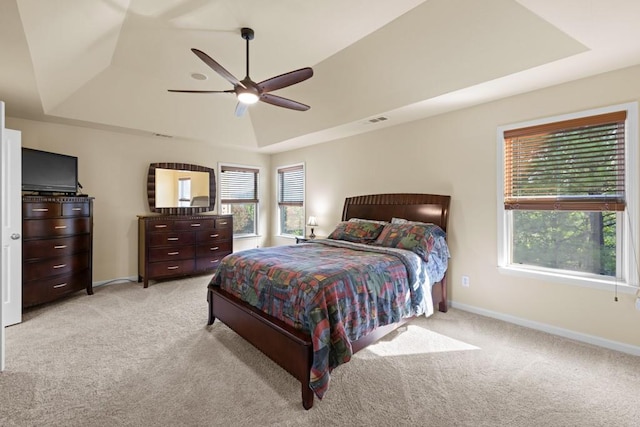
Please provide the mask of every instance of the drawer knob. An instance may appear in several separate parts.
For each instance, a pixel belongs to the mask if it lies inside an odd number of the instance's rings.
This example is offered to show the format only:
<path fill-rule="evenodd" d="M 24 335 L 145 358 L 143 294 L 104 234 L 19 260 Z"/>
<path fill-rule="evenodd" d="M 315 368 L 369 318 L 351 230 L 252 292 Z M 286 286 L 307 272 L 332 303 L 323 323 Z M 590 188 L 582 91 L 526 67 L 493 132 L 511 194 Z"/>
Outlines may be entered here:
<path fill-rule="evenodd" d="M 68 227 L 65 225 L 58 225 L 53 228 L 57 229 L 65 229 Z"/>
<path fill-rule="evenodd" d="M 165 224 L 159 224 L 154 226 L 156 227 L 154 228 L 165 228 L 168 226 Z"/>
<path fill-rule="evenodd" d="M 209 249 L 212 251 L 214 251 L 219 249 L 219 247 L 213 247 Z"/>
<path fill-rule="evenodd" d="M 178 255 L 179 253 L 179 251 L 174 251 L 176 252 L 170 252 L 166 254 L 168 255 Z"/>
<path fill-rule="evenodd" d="M 49 209 L 47 208 L 35 208 L 31 210 L 34 212 L 48 212 Z"/>
<path fill-rule="evenodd" d="M 76 207 L 72 208 L 72 211 L 81 211 L 81 208 L 79 207 Z"/>
<path fill-rule="evenodd" d="M 170 266 L 166 268 L 169 270 L 175 270 L 179 268 L 179 266 Z"/>
<path fill-rule="evenodd" d="M 58 264 L 60 265 L 55 265 L 54 264 L 53 269 L 57 269 L 66 267 L 66 264 Z"/>
<path fill-rule="evenodd" d="M 170 237 L 166 239 L 169 241 L 177 241 L 180 239 L 177 237 Z"/>
<path fill-rule="evenodd" d="M 215 238 L 219 237 L 219 234 L 214 234 L 210 235 L 211 238 Z"/>
<path fill-rule="evenodd" d="M 67 286 L 67 283 L 61 283 L 63 284 L 54 285 L 53 288 L 56 289 L 54 288 L 59 288 Z"/>
<path fill-rule="evenodd" d="M 54 249 L 63 249 L 67 247 L 67 245 L 56 245 L 55 244 Z"/>
<path fill-rule="evenodd" d="M 202 225 L 199 223 L 195 223 L 191 224 L 191 227 L 199 227 Z"/>
<path fill-rule="evenodd" d="M 219 222 L 220 225 L 226 225 L 227 224 L 226 220 L 225 222 Z"/>

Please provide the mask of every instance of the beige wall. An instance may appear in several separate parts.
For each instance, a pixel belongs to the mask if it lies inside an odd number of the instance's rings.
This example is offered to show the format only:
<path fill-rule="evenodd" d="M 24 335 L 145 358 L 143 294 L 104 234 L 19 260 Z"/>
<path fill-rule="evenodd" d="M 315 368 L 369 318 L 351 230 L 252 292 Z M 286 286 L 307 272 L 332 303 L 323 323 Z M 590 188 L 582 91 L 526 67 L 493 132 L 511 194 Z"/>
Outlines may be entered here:
<path fill-rule="evenodd" d="M 497 158 L 496 130 L 498 126 L 631 101 L 640 100 L 640 66 L 526 94 L 472 108 L 382 130 L 306 148 L 273 155 L 272 166 L 302 162 L 306 162 L 306 215 L 316 215 L 319 223 L 315 233 L 321 235 L 327 235 L 340 219 L 343 201 L 346 196 L 391 192 L 418 192 L 448 194 L 452 196 L 449 241 L 452 255 L 449 274 L 450 296 L 453 302 L 485 311 L 550 326 L 558 331 L 566 329 L 587 336 L 640 347 L 640 336 L 637 326 L 640 321 L 640 312 L 634 309 L 635 295 L 619 294 L 619 302 L 614 302 L 614 293 L 558 283 L 516 277 L 499 273 L 497 266 Z M 470 276 L 470 288 L 461 287 L 461 275 Z M 283 239 L 274 238 L 274 244 L 283 244 Z"/>
<path fill-rule="evenodd" d="M 157 162 L 172 162 L 189 163 L 211 168 L 217 171 L 218 161 L 255 166 L 267 171 L 270 166 L 270 156 L 245 151 L 212 147 L 205 144 L 177 139 L 164 139 L 155 137 L 137 136 L 121 133 L 11 118 L 7 118 L 7 127 L 22 131 L 22 146 L 78 156 L 79 180 L 82 184 L 84 193 L 94 197 L 94 260 L 93 281 L 98 282 L 127 277 L 137 276 L 137 215 L 150 213 L 147 202 L 146 182 L 149 163 Z M 268 245 L 268 233 L 267 208 L 270 204 L 267 175 L 263 173 L 259 184 L 262 190 L 259 222 L 262 233 L 260 238 L 237 239 L 233 242 L 235 250 Z"/>
<path fill-rule="evenodd" d="M 327 235 L 340 219 L 344 198 L 353 195 L 390 192 L 424 192 L 452 195 L 449 241 L 452 255 L 449 274 L 450 297 L 453 303 L 550 326 L 558 331 L 566 330 L 607 341 L 640 347 L 640 335 L 637 331 L 640 313 L 634 309 L 634 295 L 621 293 L 616 303 L 612 292 L 499 274 L 497 267 L 497 159 L 496 128 L 502 125 L 631 101 L 640 100 L 640 67 L 635 67 L 395 127 L 270 156 L 174 139 L 169 140 L 8 118 L 6 127 L 21 130 L 24 146 L 79 156 L 79 179 L 87 193 L 95 197 L 95 255 L 94 282 L 137 275 L 137 230 L 136 215 L 148 212 L 145 183 L 148 164 L 152 162 L 177 162 L 192 163 L 217 169 L 218 162 L 261 167 L 260 238 L 234 241 L 235 250 L 269 245 L 269 236 L 277 227 L 274 179 L 275 167 L 304 162 L 306 169 L 306 216 L 315 215 L 320 225 L 314 230 L 318 236 Z M 470 276 L 470 288 L 461 288 L 461 275 Z M 273 244 L 284 244 L 292 241 L 273 237 Z"/>

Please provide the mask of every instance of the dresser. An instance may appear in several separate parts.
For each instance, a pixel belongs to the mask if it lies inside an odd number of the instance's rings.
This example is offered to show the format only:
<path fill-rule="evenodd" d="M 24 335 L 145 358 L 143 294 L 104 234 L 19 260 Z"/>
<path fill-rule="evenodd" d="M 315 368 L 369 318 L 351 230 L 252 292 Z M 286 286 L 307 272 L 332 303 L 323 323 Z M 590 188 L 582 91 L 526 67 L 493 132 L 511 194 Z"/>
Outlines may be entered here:
<path fill-rule="evenodd" d="M 65 197 L 23 196 L 22 205 L 22 217 L 23 293 L 22 302 L 24 308 L 52 301 L 80 290 L 86 290 L 89 295 L 93 294 L 92 283 L 93 204 L 93 197 Z"/>
<path fill-rule="evenodd" d="M 222 258 L 233 252 L 233 219 L 231 215 L 200 215 L 176 216 L 151 215 L 147 216 L 138 216 L 139 245 L 138 282 L 144 281 L 144 288 L 148 287 L 148 280 L 166 279 L 182 276 L 201 274 L 214 271 Z"/>

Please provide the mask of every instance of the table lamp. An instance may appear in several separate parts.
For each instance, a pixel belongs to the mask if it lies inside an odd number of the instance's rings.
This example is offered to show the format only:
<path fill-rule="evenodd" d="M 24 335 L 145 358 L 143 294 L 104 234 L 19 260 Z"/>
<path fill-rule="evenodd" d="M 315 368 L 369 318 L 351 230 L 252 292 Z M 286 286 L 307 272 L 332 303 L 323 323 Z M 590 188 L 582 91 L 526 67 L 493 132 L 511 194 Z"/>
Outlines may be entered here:
<path fill-rule="evenodd" d="M 311 233 L 309 234 L 309 238 L 312 239 L 313 239 L 316 237 L 314 233 L 314 227 L 318 226 L 318 224 L 315 216 L 309 216 L 308 220 L 307 225 L 311 227 Z"/>

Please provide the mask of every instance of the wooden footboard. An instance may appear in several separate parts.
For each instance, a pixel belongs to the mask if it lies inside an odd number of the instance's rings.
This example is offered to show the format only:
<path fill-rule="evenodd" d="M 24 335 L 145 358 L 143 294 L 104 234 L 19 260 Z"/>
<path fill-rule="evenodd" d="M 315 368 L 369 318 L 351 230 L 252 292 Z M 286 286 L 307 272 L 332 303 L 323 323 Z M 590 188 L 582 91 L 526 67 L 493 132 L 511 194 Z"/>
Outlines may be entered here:
<path fill-rule="evenodd" d="M 313 354 L 313 349 L 310 335 L 292 327 L 282 321 L 259 310 L 216 286 L 208 285 L 208 300 L 209 314 L 208 325 L 212 325 L 217 318 L 233 330 L 300 381 L 303 407 L 308 410 L 313 406 L 314 394 L 309 385 Z M 408 318 L 396 323 L 380 327 L 358 340 L 352 343 L 353 354 L 380 339 L 412 319 Z M 434 285 L 434 293 L 442 294 L 444 289 L 444 300 L 434 299 L 440 310 L 445 312 L 448 306 L 446 300 L 446 284 L 443 278 L 442 283 Z"/>
<path fill-rule="evenodd" d="M 303 407 L 309 410 L 313 405 L 314 395 L 312 389 L 309 387 L 313 350 L 310 336 L 288 325 L 281 321 L 258 310 L 216 286 L 210 286 L 208 294 L 209 306 L 209 325 L 213 324 L 216 318 L 220 320 L 300 381 Z"/>

